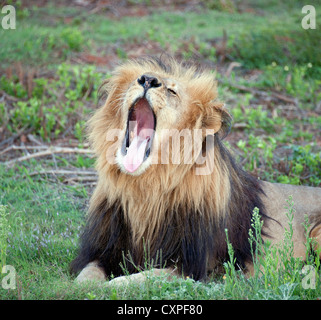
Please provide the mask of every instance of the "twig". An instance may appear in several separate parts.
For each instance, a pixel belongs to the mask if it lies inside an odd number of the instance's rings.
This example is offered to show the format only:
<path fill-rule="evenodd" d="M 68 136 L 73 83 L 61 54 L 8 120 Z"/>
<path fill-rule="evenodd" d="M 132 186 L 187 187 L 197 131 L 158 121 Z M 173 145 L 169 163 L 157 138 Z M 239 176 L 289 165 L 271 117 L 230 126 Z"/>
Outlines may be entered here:
<path fill-rule="evenodd" d="M 243 129 L 248 127 L 248 124 L 244 123 L 235 123 L 233 126 L 233 128 L 238 129 Z"/>
<path fill-rule="evenodd" d="M 12 145 L 8 147 L 7 148 L 0 152 L 0 156 L 1 155 L 9 151 L 14 150 L 23 150 L 28 149 L 26 150 L 41 149 L 48 149 L 48 146 L 43 146 L 45 145 L 39 146 L 20 146 Z"/>
<path fill-rule="evenodd" d="M 301 179 L 302 180 L 307 179 L 314 176 L 316 174 L 310 174 L 304 177 L 300 177 Z"/>
<path fill-rule="evenodd" d="M 27 174 L 30 176 L 47 174 L 51 174 L 56 175 L 54 174 L 69 175 L 91 175 L 89 176 L 95 175 L 96 177 L 96 173 L 95 171 L 91 171 L 73 170 L 45 170 L 43 171 L 37 171 Z"/>
<path fill-rule="evenodd" d="M 52 175 L 56 177 L 56 179 L 58 175 L 67 176 L 67 177 L 63 179 L 63 183 L 73 184 L 74 183 L 80 183 L 84 186 L 88 185 L 93 186 L 97 184 L 98 178 L 96 171 L 92 170 L 93 171 L 85 170 L 45 170 L 41 171 L 37 171 L 29 173 L 28 172 L 28 176 L 45 175 Z"/>
<path fill-rule="evenodd" d="M 28 134 L 27 137 L 30 141 L 35 143 L 40 146 L 43 146 L 43 144 L 35 138 L 32 134 Z"/>
<path fill-rule="evenodd" d="M 30 155 L 30 154 L 24 143 L 22 141 L 21 145 L 22 143 L 23 150 L 24 150 L 26 155 Z"/>
<path fill-rule="evenodd" d="M 243 65 L 242 64 L 237 62 L 231 62 L 228 67 L 225 73 L 226 78 L 227 77 L 230 77 L 232 71 L 235 67 L 239 67 Z"/>
<path fill-rule="evenodd" d="M 5 91 L 1 90 L 0 89 L 0 94 L 6 98 L 8 100 L 16 102 L 20 100 L 20 99 L 17 98 L 6 93 Z"/>
<path fill-rule="evenodd" d="M 294 104 L 295 105 L 297 105 L 297 100 L 293 98 L 286 96 L 285 95 L 274 92 L 272 92 L 271 95 L 276 98 L 282 101 Z"/>
<path fill-rule="evenodd" d="M 21 128 L 17 133 L 5 140 L 0 143 L 0 148 L 3 144 L 4 145 L 8 143 L 11 143 L 24 132 L 25 133 L 30 132 L 31 130 L 31 128 L 27 129 L 26 130 L 26 126 L 25 126 Z"/>
<path fill-rule="evenodd" d="M 63 181 L 68 183 L 77 181 L 81 182 L 85 181 L 90 182 L 96 182 L 98 179 L 98 177 L 94 176 L 87 176 L 83 177 L 79 177 L 64 179 L 65 180 Z"/>
<path fill-rule="evenodd" d="M 80 153 L 85 154 L 85 153 L 89 154 L 93 154 L 92 150 L 87 149 L 71 148 L 57 147 L 51 148 L 53 147 L 49 147 L 47 150 L 39 152 L 34 153 L 27 156 L 23 156 L 6 162 L 4 162 L 4 164 L 9 166 L 18 162 L 24 161 L 33 158 L 45 156 L 54 154 L 55 153 Z"/>

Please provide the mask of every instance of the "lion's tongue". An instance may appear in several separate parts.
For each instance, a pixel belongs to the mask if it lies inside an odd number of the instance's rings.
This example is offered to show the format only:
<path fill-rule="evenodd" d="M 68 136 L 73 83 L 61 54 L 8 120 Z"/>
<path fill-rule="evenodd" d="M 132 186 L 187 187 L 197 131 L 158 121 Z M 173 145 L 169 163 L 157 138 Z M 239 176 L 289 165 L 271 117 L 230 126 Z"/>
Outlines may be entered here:
<path fill-rule="evenodd" d="M 144 159 L 147 144 L 149 139 L 147 138 L 143 138 L 138 135 L 136 135 L 133 139 L 127 151 L 127 153 L 125 157 L 124 158 L 124 165 L 126 169 L 130 172 L 135 172 L 138 168 L 142 163 Z"/>

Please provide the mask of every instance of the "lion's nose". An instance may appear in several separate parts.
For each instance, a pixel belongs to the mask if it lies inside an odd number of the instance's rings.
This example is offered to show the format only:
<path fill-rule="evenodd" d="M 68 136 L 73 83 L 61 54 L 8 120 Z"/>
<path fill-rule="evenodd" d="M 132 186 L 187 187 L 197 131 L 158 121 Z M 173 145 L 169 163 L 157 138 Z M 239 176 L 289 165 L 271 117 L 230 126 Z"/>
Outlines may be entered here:
<path fill-rule="evenodd" d="M 145 93 L 148 89 L 152 88 L 156 88 L 161 86 L 161 84 L 157 78 L 156 77 L 146 76 L 148 75 L 143 75 L 137 80 L 140 85 L 142 85 L 145 91 Z"/>

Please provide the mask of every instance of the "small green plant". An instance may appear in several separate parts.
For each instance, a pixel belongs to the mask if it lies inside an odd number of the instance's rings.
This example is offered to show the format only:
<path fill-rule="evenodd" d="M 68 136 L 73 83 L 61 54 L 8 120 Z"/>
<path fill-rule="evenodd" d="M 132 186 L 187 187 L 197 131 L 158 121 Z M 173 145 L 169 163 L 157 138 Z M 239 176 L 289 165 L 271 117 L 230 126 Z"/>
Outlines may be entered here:
<path fill-rule="evenodd" d="M 271 161 L 273 158 L 273 153 L 277 145 L 275 138 L 269 136 L 265 139 L 259 136 L 255 136 L 252 134 L 250 134 L 247 142 L 243 140 L 238 140 L 237 145 L 244 153 L 244 157 L 248 159 L 247 163 L 245 165 L 245 169 L 250 171 L 254 170 L 260 166 L 260 164 L 265 164 L 271 167 Z"/>
<path fill-rule="evenodd" d="M 80 141 L 78 142 L 83 142 L 85 135 L 85 121 L 83 120 L 78 120 L 80 121 L 76 122 L 75 127 L 74 126 L 75 134 L 74 132 L 75 137 Z"/>
<path fill-rule="evenodd" d="M 88 292 L 87 295 L 87 299 L 90 300 L 96 300 L 97 296 L 96 298 L 96 295 L 91 292 Z"/>
<path fill-rule="evenodd" d="M 261 236 L 263 224 L 263 220 L 261 218 L 259 214 L 259 210 L 258 208 L 254 208 L 252 217 L 251 222 L 251 228 L 249 231 L 249 240 L 254 268 L 254 277 L 258 278 L 260 271 L 261 271 L 259 266 L 261 265 L 262 261 L 260 261 L 261 258 L 264 253 L 263 246 L 263 240 Z"/>
<path fill-rule="evenodd" d="M 63 29 L 60 34 L 60 39 L 67 45 L 69 49 L 76 51 L 79 51 L 84 41 L 82 34 L 78 29 L 72 28 L 65 28 L 67 29 Z"/>
<path fill-rule="evenodd" d="M 27 98 L 27 91 L 19 81 L 18 77 L 16 76 L 14 76 L 10 79 L 9 79 L 4 76 L 3 75 L 0 79 L 0 88 L 6 92 L 8 94 L 12 96 L 14 96 L 18 98 Z"/>
<path fill-rule="evenodd" d="M 228 251 L 229 259 L 228 261 L 224 263 L 225 274 L 223 278 L 224 278 L 225 282 L 225 290 L 231 294 L 235 296 L 239 290 L 240 292 L 240 286 L 239 288 L 240 281 L 238 281 L 240 275 L 238 275 L 235 267 L 236 259 L 234 255 L 234 249 L 228 238 L 228 231 L 229 230 L 225 229 L 226 238 Z"/>
<path fill-rule="evenodd" d="M 266 109 L 265 111 L 261 105 L 256 108 L 251 107 L 250 101 L 253 97 L 252 94 L 245 94 L 241 102 L 234 108 L 233 108 L 231 112 L 233 117 L 234 122 L 239 123 L 243 123 L 247 126 L 245 128 L 247 132 L 248 132 L 254 129 L 262 129 L 268 133 L 272 133 L 275 129 L 275 125 L 279 123 L 281 119 L 273 119 Z"/>

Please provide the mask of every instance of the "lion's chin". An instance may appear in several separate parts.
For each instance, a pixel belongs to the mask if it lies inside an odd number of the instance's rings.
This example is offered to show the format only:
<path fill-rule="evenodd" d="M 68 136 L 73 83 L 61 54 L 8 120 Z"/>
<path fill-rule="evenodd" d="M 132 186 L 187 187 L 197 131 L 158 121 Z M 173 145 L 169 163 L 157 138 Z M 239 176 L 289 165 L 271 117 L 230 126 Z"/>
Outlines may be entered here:
<path fill-rule="evenodd" d="M 116 161 L 118 166 L 122 172 L 133 176 L 138 176 L 142 174 L 149 168 L 152 163 L 152 161 L 150 157 L 149 157 L 144 161 L 142 163 L 135 171 L 129 171 L 124 165 L 124 156 L 121 151 L 121 149 L 119 149 L 116 154 Z"/>

